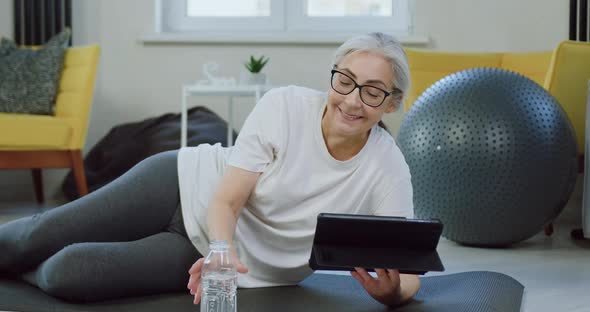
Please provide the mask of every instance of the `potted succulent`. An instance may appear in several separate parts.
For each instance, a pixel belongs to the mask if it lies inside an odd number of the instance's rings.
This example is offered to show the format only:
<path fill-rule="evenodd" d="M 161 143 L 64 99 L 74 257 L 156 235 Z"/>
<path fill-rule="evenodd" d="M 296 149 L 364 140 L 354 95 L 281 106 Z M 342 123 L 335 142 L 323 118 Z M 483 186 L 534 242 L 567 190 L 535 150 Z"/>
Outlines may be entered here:
<path fill-rule="evenodd" d="M 257 58 L 251 55 L 249 61 L 244 64 L 247 71 L 243 72 L 243 75 L 240 80 L 245 84 L 267 84 L 267 78 L 265 74 L 261 72 L 264 67 L 268 62 L 270 58 L 262 56 Z"/>

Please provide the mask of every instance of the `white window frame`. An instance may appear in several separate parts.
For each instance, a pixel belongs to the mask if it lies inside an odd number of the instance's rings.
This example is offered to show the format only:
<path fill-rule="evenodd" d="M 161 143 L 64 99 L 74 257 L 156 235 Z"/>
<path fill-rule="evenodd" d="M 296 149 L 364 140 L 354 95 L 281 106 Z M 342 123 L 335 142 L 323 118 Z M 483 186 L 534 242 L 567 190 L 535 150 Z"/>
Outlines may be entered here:
<path fill-rule="evenodd" d="M 149 42 L 189 43 L 194 42 L 283 43 L 339 43 L 353 35 L 365 33 L 369 31 L 380 31 L 394 35 L 406 43 L 427 43 L 428 37 L 418 36 L 414 33 L 414 0 L 392 0 L 393 16 L 351 17 L 310 17 L 305 14 L 305 5 L 308 1 L 300 0 L 271 0 L 271 15 L 267 17 L 187 17 L 186 12 L 186 0 L 155 0 L 156 8 L 155 32 L 143 36 L 142 41 Z"/>

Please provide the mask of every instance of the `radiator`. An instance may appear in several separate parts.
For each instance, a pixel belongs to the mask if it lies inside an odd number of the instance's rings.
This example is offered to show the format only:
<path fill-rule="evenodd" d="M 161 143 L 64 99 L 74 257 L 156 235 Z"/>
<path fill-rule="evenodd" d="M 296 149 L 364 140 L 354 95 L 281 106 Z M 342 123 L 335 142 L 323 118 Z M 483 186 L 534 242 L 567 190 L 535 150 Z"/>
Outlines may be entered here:
<path fill-rule="evenodd" d="M 71 19 L 72 5 L 71 0 L 14 0 L 14 39 L 17 44 L 27 46 L 44 44 L 47 40 L 67 27 L 71 29 Z"/>

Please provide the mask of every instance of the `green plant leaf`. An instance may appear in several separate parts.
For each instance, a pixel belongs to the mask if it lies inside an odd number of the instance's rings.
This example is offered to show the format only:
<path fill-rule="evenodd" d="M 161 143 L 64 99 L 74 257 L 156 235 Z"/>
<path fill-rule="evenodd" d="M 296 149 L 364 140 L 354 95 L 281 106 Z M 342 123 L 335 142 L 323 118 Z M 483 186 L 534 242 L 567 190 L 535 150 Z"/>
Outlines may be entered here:
<path fill-rule="evenodd" d="M 266 59 L 264 55 L 259 58 L 255 58 L 252 54 L 249 60 L 249 62 L 245 63 L 245 66 L 248 70 L 249 71 L 253 73 L 257 73 L 261 71 L 268 62 L 269 60 L 268 56 Z"/>

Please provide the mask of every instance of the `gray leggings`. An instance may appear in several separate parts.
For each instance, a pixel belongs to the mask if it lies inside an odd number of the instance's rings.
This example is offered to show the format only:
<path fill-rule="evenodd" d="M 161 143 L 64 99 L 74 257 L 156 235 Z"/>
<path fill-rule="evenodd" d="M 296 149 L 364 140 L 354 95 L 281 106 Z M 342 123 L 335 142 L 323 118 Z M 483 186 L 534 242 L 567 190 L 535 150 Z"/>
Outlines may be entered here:
<path fill-rule="evenodd" d="M 74 301 L 94 301 L 129 296 L 187 290 L 188 269 L 201 256 L 186 236 L 181 216 L 177 170 L 177 151 L 171 151 L 158 154 L 145 159 L 123 175 L 109 184 L 82 198 L 45 212 L 0 225 L 0 274 L 11 274 L 22 278 L 54 296 Z"/>

